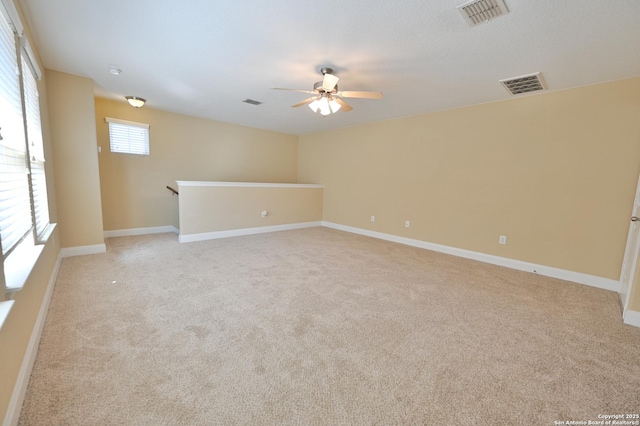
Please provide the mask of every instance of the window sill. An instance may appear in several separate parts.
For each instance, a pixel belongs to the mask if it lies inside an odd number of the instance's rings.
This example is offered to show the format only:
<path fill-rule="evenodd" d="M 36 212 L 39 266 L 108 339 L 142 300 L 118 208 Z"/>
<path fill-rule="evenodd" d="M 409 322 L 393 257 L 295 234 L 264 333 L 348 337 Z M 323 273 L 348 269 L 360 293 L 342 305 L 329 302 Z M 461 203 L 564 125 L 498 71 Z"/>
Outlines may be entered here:
<path fill-rule="evenodd" d="M 39 258 L 44 248 L 44 246 L 52 234 L 56 224 L 49 224 L 43 235 L 43 240 L 42 244 L 34 244 L 31 238 L 25 239 L 4 261 L 4 269 L 7 298 L 11 299 L 14 293 L 23 288 Z"/>

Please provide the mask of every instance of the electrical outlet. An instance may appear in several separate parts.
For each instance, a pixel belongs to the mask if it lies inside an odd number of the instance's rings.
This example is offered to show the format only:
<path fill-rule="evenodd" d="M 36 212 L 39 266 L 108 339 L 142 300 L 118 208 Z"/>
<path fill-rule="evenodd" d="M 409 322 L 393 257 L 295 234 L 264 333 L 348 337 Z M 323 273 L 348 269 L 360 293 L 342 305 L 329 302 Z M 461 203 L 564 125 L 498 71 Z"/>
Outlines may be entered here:
<path fill-rule="evenodd" d="M 372 222 L 375 222 L 375 216 L 372 215 L 370 218 L 371 223 Z"/>
<path fill-rule="evenodd" d="M 499 244 L 504 245 L 505 245 L 507 241 L 507 237 L 503 235 L 502 234 L 499 238 Z"/>
<path fill-rule="evenodd" d="M 406 220 L 408 221 L 405 221 L 405 227 L 408 228 L 410 227 L 410 221 Z"/>

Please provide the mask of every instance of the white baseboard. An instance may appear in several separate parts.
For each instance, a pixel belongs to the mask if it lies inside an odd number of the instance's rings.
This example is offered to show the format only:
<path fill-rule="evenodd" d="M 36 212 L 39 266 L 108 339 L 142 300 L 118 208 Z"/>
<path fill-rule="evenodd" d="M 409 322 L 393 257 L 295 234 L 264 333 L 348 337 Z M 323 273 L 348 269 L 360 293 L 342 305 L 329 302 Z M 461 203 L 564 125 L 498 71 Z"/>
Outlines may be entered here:
<path fill-rule="evenodd" d="M 76 256 L 102 253 L 106 252 L 106 244 L 101 244 L 82 246 L 63 248 L 60 251 L 60 256 L 63 258 Z"/>
<path fill-rule="evenodd" d="M 316 222 L 308 222 L 280 225 L 268 226 L 262 227 L 246 228 L 230 230 L 184 235 L 185 234 L 179 234 L 179 242 L 183 243 L 201 241 L 215 239 L 249 235 L 298 229 L 321 226 L 322 222 L 318 221 Z"/>
<path fill-rule="evenodd" d="M 607 290 L 614 291 L 619 293 L 621 288 L 620 282 L 615 280 L 561 269 L 482 253 L 423 241 L 344 225 L 323 221 L 321 226 L 357 234 L 439 252 L 496 265 L 518 270 L 535 273 L 546 276 L 587 285 Z"/>
<path fill-rule="evenodd" d="M 22 363 L 7 410 L 3 426 L 13 426 L 17 425 L 31 374 L 35 361 L 42 333 L 45 323 L 62 259 L 62 255 L 59 255 L 50 276 L 45 293 L 39 311 Z"/>
<path fill-rule="evenodd" d="M 640 327 L 640 312 L 635 311 L 627 309 L 627 310 L 624 314 L 624 315 L 623 319 L 625 324 L 631 325 L 636 327 Z"/>
<path fill-rule="evenodd" d="M 138 228 L 134 228 L 115 230 L 108 230 L 104 231 L 104 238 L 142 235 L 164 233 L 171 233 L 179 234 L 179 229 L 171 225 L 166 226 L 148 227 Z"/>

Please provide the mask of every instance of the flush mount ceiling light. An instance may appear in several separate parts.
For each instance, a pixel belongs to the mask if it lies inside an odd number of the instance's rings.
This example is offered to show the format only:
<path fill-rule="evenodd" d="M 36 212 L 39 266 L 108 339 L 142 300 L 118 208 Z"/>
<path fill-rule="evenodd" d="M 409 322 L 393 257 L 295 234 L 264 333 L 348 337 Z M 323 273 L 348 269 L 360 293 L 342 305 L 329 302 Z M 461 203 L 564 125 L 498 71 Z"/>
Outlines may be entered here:
<path fill-rule="evenodd" d="M 126 96 L 126 98 L 130 105 L 136 108 L 140 108 L 141 107 L 145 104 L 146 100 L 145 99 L 133 96 Z"/>
<path fill-rule="evenodd" d="M 121 74 L 122 72 L 122 70 L 116 67 L 109 67 L 109 71 L 112 75 L 116 75 L 116 76 Z"/>

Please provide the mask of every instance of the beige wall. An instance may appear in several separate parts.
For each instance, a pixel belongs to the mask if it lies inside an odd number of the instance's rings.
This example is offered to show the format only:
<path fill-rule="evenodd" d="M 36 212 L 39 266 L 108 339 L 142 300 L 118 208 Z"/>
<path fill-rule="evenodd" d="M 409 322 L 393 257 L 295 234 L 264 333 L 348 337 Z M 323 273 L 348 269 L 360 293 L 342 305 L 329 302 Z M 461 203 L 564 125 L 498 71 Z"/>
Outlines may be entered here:
<path fill-rule="evenodd" d="M 638 263 L 638 267 L 636 269 L 631 291 L 629 297 L 629 304 L 628 308 L 633 311 L 640 312 L 640 263 Z"/>
<path fill-rule="evenodd" d="M 104 244 L 98 163 L 93 88 L 93 80 L 46 69 L 48 110 L 53 151 L 53 156 L 56 160 L 55 175 L 55 184 L 61 248 Z"/>
<path fill-rule="evenodd" d="M 136 109 L 126 103 L 103 99 L 96 99 L 96 122 L 99 145 L 103 151 L 99 154 L 104 230 L 112 230 L 171 225 L 178 227 L 178 199 L 166 189 L 167 185 L 176 188 L 176 180 L 188 180 L 295 183 L 297 174 L 297 136 L 256 129 L 177 114 L 145 107 Z M 108 127 L 106 117 L 150 124 L 150 156 L 140 156 L 110 153 Z"/>
<path fill-rule="evenodd" d="M 180 186 L 180 232 L 181 236 L 185 235 L 239 229 L 310 222 L 322 221 L 322 206 L 323 188 L 293 187 L 231 187 L 209 186 Z M 265 218 L 261 218 L 261 212 L 266 210 L 268 214 Z"/>
<path fill-rule="evenodd" d="M 14 298 L 15 303 L 5 323 L 0 331 L 0 419 L 6 419 L 7 411 L 22 364 L 47 287 L 48 283 L 57 260 L 60 249 L 58 242 L 58 232 L 56 229 L 45 246 L 23 289 L 16 293 Z"/>
<path fill-rule="evenodd" d="M 640 78 L 533 96 L 299 137 L 299 181 L 325 184 L 323 220 L 337 223 L 613 279 L 619 278 L 632 204 L 640 166 Z M 507 235 L 507 245 L 498 245 L 499 235 Z M 411 220 L 411 228 L 404 228 L 405 220 Z M 370 223 L 370 215 L 376 215 L 376 223 Z"/>

